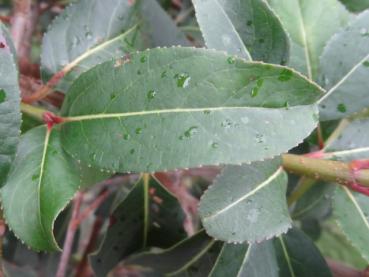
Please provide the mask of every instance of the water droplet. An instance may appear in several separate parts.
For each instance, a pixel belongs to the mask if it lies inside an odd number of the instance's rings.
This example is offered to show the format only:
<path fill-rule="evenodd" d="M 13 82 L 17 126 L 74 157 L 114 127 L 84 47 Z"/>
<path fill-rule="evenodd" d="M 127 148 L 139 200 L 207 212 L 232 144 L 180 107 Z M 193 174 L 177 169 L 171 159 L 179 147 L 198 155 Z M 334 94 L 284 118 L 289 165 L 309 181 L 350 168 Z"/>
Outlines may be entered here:
<path fill-rule="evenodd" d="M 364 61 L 363 64 L 363 66 L 368 67 L 369 67 L 369 61 Z"/>
<path fill-rule="evenodd" d="M 150 100 L 154 99 L 157 93 L 155 90 L 150 90 L 147 94 L 147 98 Z"/>
<path fill-rule="evenodd" d="M 221 127 L 226 128 L 231 128 L 233 124 L 231 120 L 229 119 L 227 119 L 221 123 Z"/>
<path fill-rule="evenodd" d="M 141 75 L 142 73 L 142 71 L 141 70 L 137 70 L 137 75 Z"/>
<path fill-rule="evenodd" d="M 136 128 L 135 133 L 137 134 L 141 134 L 142 132 L 142 128 Z"/>
<path fill-rule="evenodd" d="M 0 103 L 3 103 L 5 101 L 6 97 L 6 92 L 2 89 L 0 89 Z"/>
<path fill-rule="evenodd" d="M 202 112 L 206 115 L 208 115 L 212 112 L 209 110 L 204 110 L 204 112 Z"/>
<path fill-rule="evenodd" d="M 254 87 L 251 91 L 251 97 L 256 97 L 257 96 L 259 91 L 259 87 Z"/>
<path fill-rule="evenodd" d="M 219 144 L 215 142 L 214 143 L 213 142 L 211 146 L 213 147 L 211 148 L 217 149 L 219 146 Z"/>
<path fill-rule="evenodd" d="M 140 61 L 141 63 L 145 63 L 147 61 L 147 57 L 145 56 L 141 56 Z"/>
<path fill-rule="evenodd" d="M 161 78 L 163 78 L 167 77 L 167 71 L 163 71 L 161 74 Z"/>
<path fill-rule="evenodd" d="M 278 80 L 283 82 L 286 81 L 290 80 L 292 77 L 293 76 L 293 72 L 291 70 L 287 69 L 283 69 L 281 72 L 279 78 L 278 76 Z"/>
<path fill-rule="evenodd" d="M 289 110 L 290 106 L 289 102 L 287 100 L 284 104 L 285 109 L 288 110 Z"/>
<path fill-rule="evenodd" d="M 34 181 L 38 179 L 39 178 L 39 174 L 35 174 L 33 175 L 32 176 L 32 181 Z"/>
<path fill-rule="evenodd" d="M 194 126 L 190 127 L 186 132 L 185 130 L 184 136 L 188 138 L 192 137 L 192 136 L 198 132 L 198 128 L 197 126 Z"/>
<path fill-rule="evenodd" d="M 135 153 L 135 149 L 131 149 L 130 152 L 130 154 L 134 154 Z"/>
<path fill-rule="evenodd" d="M 92 32 L 88 31 L 85 33 L 85 37 L 89 40 L 91 40 L 93 37 Z"/>
<path fill-rule="evenodd" d="M 339 112 L 344 113 L 347 111 L 345 104 L 341 103 L 337 105 L 337 109 Z"/>
<path fill-rule="evenodd" d="M 234 57 L 228 57 L 227 61 L 229 65 L 230 64 L 234 64 L 236 60 Z"/>
<path fill-rule="evenodd" d="M 130 134 L 126 133 L 128 134 L 124 134 L 123 138 L 125 139 L 123 140 L 129 140 L 131 138 Z"/>
<path fill-rule="evenodd" d="M 247 117 L 242 117 L 241 119 L 242 123 L 247 124 L 249 123 L 249 118 Z"/>
<path fill-rule="evenodd" d="M 97 156 L 97 154 L 95 153 L 91 153 L 89 156 L 90 159 L 94 161 L 96 160 Z"/>
<path fill-rule="evenodd" d="M 248 25 L 246 26 L 250 26 L 254 23 L 250 20 L 248 20 L 246 24 Z"/>
<path fill-rule="evenodd" d="M 369 36 L 369 31 L 365 28 L 361 28 L 360 31 L 361 36 L 365 36 L 363 37 L 368 36 Z"/>
<path fill-rule="evenodd" d="M 184 88 L 186 88 L 188 86 L 191 79 L 191 77 L 186 73 L 180 73 L 182 74 L 177 74 L 174 76 L 177 81 L 177 87 Z"/>
<path fill-rule="evenodd" d="M 265 41 L 262 37 L 260 40 L 259 38 L 259 43 L 263 44 Z"/>
<path fill-rule="evenodd" d="M 264 135 L 260 134 L 256 134 L 255 138 L 257 143 L 261 143 L 265 142 Z"/>

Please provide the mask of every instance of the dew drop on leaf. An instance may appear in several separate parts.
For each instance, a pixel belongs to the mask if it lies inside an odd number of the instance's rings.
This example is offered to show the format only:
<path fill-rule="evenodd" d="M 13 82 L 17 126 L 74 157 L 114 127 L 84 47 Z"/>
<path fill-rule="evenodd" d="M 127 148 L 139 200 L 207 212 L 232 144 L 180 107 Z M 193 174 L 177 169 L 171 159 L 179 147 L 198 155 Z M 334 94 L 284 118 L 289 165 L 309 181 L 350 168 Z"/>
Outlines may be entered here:
<path fill-rule="evenodd" d="M 137 70 L 137 75 L 141 75 L 142 73 L 142 71 L 141 70 Z"/>
<path fill-rule="evenodd" d="M 147 94 L 147 98 L 150 100 L 154 99 L 157 93 L 155 90 L 150 90 Z"/>
<path fill-rule="evenodd" d="M 141 134 L 142 132 L 142 128 L 136 128 L 135 133 L 137 134 Z"/>
<path fill-rule="evenodd" d="M 369 61 L 364 61 L 363 64 L 363 66 L 368 67 L 369 67 Z"/>
<path fill-rule="evenodd" d="M 85 37 L 89 40 L 91 40 L 93 36 L 92 37 L 92 32 L 88 31 L 85 33 Z"/>
<path fill-rule="evenodd" d="M 292 78 L 293 74 L 294 73 L 290 70 L 288 69 L 283 69 L 280 74 L 278 78 L 278 80 L 283 82 L 286 81 L 290 80 Z"/>
<path fill-rule="evenodd" d="M 212 112 L 210 110 L 206 110 L 203 112 L 205 115 L 208 115 Z"/>
<path fill-rule="evenodd" d="M 250 26 L 254 23 L 250 20 L 248 20 L 246 24 L 248 25 L 246 26 Z"/>
<path fill-rule="evenodd" d="M 259 87 L 254 87 L 251 91 L 251 97 L 256 97 L 257 96 L 259 91 Z"/>
<path fill-rule="evenodd" d="M 129 135 L 131 134 L 124 134 L 123 138 L 125 139 L 123 140 L 129 140 L 131 136 Z"/>
<path fill-rule="evenodd" d="M 161 78 L 163 78 L 167 77 L 167 71 L 163 71 L 161 74 Z"/>
<path fill-rule="evenodd" d="M 257 143 L 261 143 L 265 142 L 264 136 L 261 134 L 256 134 L 255 138 Z"/>
<path fill-rule="evenodd" d="M 369 31 L 365 28 L 361 28 L 360 31 L 361 36 L 365 36 L 363 37 L 369 36 Z"/>
<path fill-rule="evenodd" d="M 191 79 L 192 78 L 188 75 L 190 74 L 184 73 L 180 73 L 182 74 L 177 74 L 174 76 L 177 81 L 177 87 L 181 88 L 185 88 L 188 87 L 189 83 Z"/>
<path fill-rule="evenodd" d="M 131 149 L 130 152 L 130 154 L 134 154 L 135 153 L 135 149 Z"/>
<path fill-rule="evenodd" d="M 32 181 L 34 181 L 38 179 L 39 178 L 39 174 L 35 174 L 33 175 L 32 176 Z"/>
<path fill-rule="evenodd" d="M 141 63 L 145 63 L 147 61 L 147 57 L 145 56 L 141 56 L 140 61 Z"/>
<path fill-rule="evenodd" d="M 2 89 L 0 89 L 0 103 L 3 103 L 5 101 L 6 97 L 6 92 Z"/>
<path fill-rule="evenodd" d="M 227 61 L 229 65 L 230 64 L 234 64 L 235 62 L 236 61 L 234 57 L 228 57 Z"/>
<path fill-rule="evenodd" d="M 233 126 L 231 125 L 233 125 L 231 120 L 227 119 L 221 123 L 221 127 L 225 128 L 229 128 Z"/>
<path fill-rule="evenodd" d="M 339 112 L 344 113 L 347 111 L 345 104 L 341 103 L 337 105 L 337 109 Z"/>
<path fill-rule="evenodd" d="M 219 144 L 215 142 L 213 143 L 211 144 L 213 145 L 211 145 L 213 149 L 215 149 L 219 148 Z"/>
<path fill-rule="evenodd" d="M 194 126 L 190 127 L 186 132 L 185 130 L 184 136 L 188 138 L 192 137 L 194 135 L 198 132 L 198 128 L 197 126 Z"/>

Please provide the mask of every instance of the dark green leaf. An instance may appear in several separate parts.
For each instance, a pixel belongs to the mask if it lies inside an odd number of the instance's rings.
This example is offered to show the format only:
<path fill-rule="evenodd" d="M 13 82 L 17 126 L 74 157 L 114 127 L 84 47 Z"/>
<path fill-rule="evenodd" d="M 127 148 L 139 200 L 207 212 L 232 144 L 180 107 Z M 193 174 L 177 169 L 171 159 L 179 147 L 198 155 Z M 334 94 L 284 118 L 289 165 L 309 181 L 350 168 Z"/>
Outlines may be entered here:
<path fill-rule="evenodd" d="M 287 176 L 282 169 L 280 158 L 274 160 L 254 163 L 250 165 L 236 166 L 229 166 L 224 169 L 222 173 L 204 195 L 201 200 L 199 212 L 203 224 L 209 235 L 217 239 L 229 242 L 258 242 L 281 234 L 291 227 L 291 221 L 286 201 Z"/>
<path fill-rule="evenodd" d="M 267 0 L 273 9 L 279 17 L 283 25 L 289 34 L 291 41 L 291 47 L 290 66 L 305 74 L 311 79 L 315 80 L 318 76 L 319 60 L 328 39 L 349 21 L 350 15 L 339 1 L 335 0 L 314 1 L 308 0 Z"/>
<path fill-rule="evenodd" d="M 67 7 L 62 14 L 54 20 L 44 37 L 42 47 L 42 73 L 44 81 L 50 80 L 51 76 L 60 71 L 70 72 L 59 85 L 60 90 L 66 91 L 74 80 L 83 72 L 104 61 L 119 57 L 136 50 L 158 46 L 187 45 L 187 41 L 184 36 L 176 27 L 173 22 L 155 0 L 139 0 L 131 2 L 126 0 L 81 0 Z"/>
<path fill-rule="evenodd" d="M 7 223 L 16 235 L 29 246 L 36 250 L 46 250 L 50 251 L 59 249 L 53 234 L 53 225 L 58 214 L 62 211 L 79 188 L 80 179 L 79 181 L 78 167 L 63 151 L 60 144 L 59 134 L 59 130 L 53 130 L 50 135 L 45 126 L 40 126 L 28 132 L 22 136 L 18 148 L 16 157 L 11 170 L 6 184 L 1 191 L 1 195 L 4 212 Z"/>
<path fill-rule="evenodd" d="M 110 219 L 110 224 L 105 238 L 99 250 L 91 259 L 95 273 L 99 276 L 104 276 L 118 263 L 132 253 L 148 246 L 168 247 L 184 238 L 186 234 L 183 228 L 184 218 L 184 214 L 176 198 L 172 195 L 154 179 L 149 182 L 143 177 L 135 186 L 122 202 L 116 207 Z"/>
<path fill-rule="evenodd" d="M 355 18 L 347 28 L 333 36 L 326 47 L 321 59 L 321 69 L 322 81 L 327 89 L 327 93 L 320 102 L 320 112 L 322 120 L 328 120 L 339 119 L 360 111 L 369 106 L 369 98 L 367 97 L 369 80 L 369 12 L 368 10 Z"/>
<path fill-rule="evenodd" d="M 212 48 L 225 51 L 230 54 L 237 55 L 246 59 L 262 61 L 279 64 L 286 64 L 289 56 L 289 42 L 280 22 L 264 1 L 260 0 L 248 0 L 244 1 L 224 0 L 193 0 L 196 11 L 196 15 L 208 48 Z"/>
<path fill-rule="evenodd" d="M 359 12 L 365 10 L 369 8 L 369 1 L 367 0 L 340 0 L 347 8 L 349 10 L 353 12 Z"/>
<path fill-rule="evenodd" d="M 217 254 L 217 250 L 213 247 L 217 244 L 214 240 L 207 236 L 205 232 L 201 231 L 193 236 L 180 242 L 171 248 L 164 250 L 158 250 L 155 252 L 149 252 L 137 255 L 127 260 L 126 264 L 131 265 L 137 265 L 142 268 L 145 273 L 145 276 L 189 276 L 185 274 L 188 271 L 190 276 L 202 276 L 194 274 L 194 265 L 198 263 L 207 254 L 209 259 L 216 261 L 213 256 Z M 214 253 L 209 253 L 213 249 Z M 197 271 L 200 268 L 196 267 Z"/>
<path fill-rule="evenodd" d="M 268 276 L 273 277 L 281 276 L 282 277 L 308 277 L 315 276 L 313 277 L 331 276 L 330 272 L 324 259 L 309 238 L 297 229 L 291 229 L 288 233 L 272 240 L 250 245 L 242 244 L 238 245 L 224 244 L 223 248 L 213 269 L 210 275 L 212 277 L 235 276 L 260 277 Z"/>
<path fill-rule="evenodd" d="M 369 241 L 369 198 L 365 195 L 350 191 L 349 189 L 343 186 L 339 186 L 336 190 L 333 203 L 334 215 L 338 225 L 351 243 L 361 254 L 368 262 L 369 260 L 369 247 L 368 249 Z"/>
<path fill-rule="evenodd" d="M 117 67 L 114 60 L 95 67 L 76 81 L 68 94 L 64 104 L 63 113 L 67 118 L 62 128 L 63 136 L 63 145 L 72 156 L 93 166 L 115 171 L 128 171 L 147 172 L 225 163 L 237 164 L 275 156 L 290 149 L 300 142 L 315 128 L 318 119 L 314 103 L 321 95 L 320 89 L 296 73 L 287 68 L 259 63 L 248 63 L 240 59 L 234 59 L 230 64 L 228 56 L 214 51 L 189 48 L 173 48 L 169 49 L 156 49 L 130 55 L 130 62 Z"/>
<path fill-rule="evenodd" d="M 3 24 L 0 21 L 0 187 L 3 185 L 7 177 L 11 163 L 13 159 L 19 139 L 21 121 L 20 106 L 20 93 L 18 83 L 18 73 L 17 68 L 14 62 L 14 58 L 12 52 L 14 49 L 9 35 Z"/>

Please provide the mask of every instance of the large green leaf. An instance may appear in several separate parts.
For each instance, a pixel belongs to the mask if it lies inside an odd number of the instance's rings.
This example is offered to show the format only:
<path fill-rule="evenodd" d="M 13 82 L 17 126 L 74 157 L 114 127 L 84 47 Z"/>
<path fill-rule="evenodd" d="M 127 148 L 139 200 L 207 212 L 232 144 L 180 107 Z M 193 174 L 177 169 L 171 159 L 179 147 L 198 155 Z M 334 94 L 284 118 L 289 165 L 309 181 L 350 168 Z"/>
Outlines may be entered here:
<path fill-rule="evenodd" d="M 323 82 L 328 91 L 321 101 L 320 108 L 321 120 L 328 120 L 339 119 L 360 111 L 365 108 L 369 107 L 368 87 L 369 83 L 369 11 L 366 11 L 358 16 L 347 28 L 333 36 L 329 42 L 321 58 L 321 71 Z"/>
<path fill-rule="evenodd" d="M 297 229 L 291 229 L 288 233 L 272 240 L 250 245 L 244 244 L 237 245 L 225 244 L 211 273 L 209 276 L 213 277 L 232 276 L 262 277 L 266 276 L 275 277 L 273 276 L 290 277 L 304 276 L 306 277 L 315 276 L 313 277 L 332 276 L 324 259 L 312 242 L 307 236 Z"/>
<path fill-rule="evenodd" d="M 369 159 L 369 118 L 360 118 L 353 121 L 347 121 L 347 122 L 337 137 L 327 144 L 324 150 L 326 158 L 337 160 L 346 161 Z"/>
<path fill-rule="evenodd" d="M 230 57 L 215 51 L 190 48 L 172 48 L 151 50 L 131 55 L 130 62 L 117 67 L 114 60 L 98 66 L 86 73 L 74 83 L 65 100 L 63 110 L 66 122 L 62 126 L 63 146 L 73 156 L 94 166 L 115 171 L 154 171 L 227 163 L 234 164 L 272 157 L 288 150 L 303 140 L 315 127 L 318 120 L 316 108 L 313 104 L 322 94 L 319 88 L 291 70 L 283 67 L 259 63 L 247 63 L 243 60 Z"/>
<path fill-rule="evenodd" d="M 60 144 L 59 133 L 55 128 L 50 134 L 45 126 L 40 126 L 28 132 L 22 136 L 18 148 L 16 157 L 11 170 L 6 184 L 1 191 L 2 202 L 7 223 L 17 236 L 28 245 L 35 250 L 55 250 L 59 249 L 57 244 L 53 235 L 53 225 L 58 214 L 62 211 L 78 189 L 80 184 L 78 168 L 63 151 Z"/>
<path fill-rule="evenodd" d="M 198 276 L 200 277 L 208 275 L 209 267 L 211 268 L 215 260 L 218 253 L 217 248 L 217 244 L 213 239 L 206 235 L 205 231 L 200 231 L 200 232 L 189 238 L 182 241 L 168 249 L 144 253 L 134 256 L 126 261 L 127 265 L 139 266 L 145 275 L 146 276 L 154 277 L 159 276 Z M 200 272 L 205 275 L 199 275 Z"/>
<path fill-rule="evenodd" d="M 369 8 L 369 0 L 340 0 L 347 8 L 348 9 L 353 12 L 359 12 L 365 10 Z"/>
<path fill-rule="evenodd" d="M 236 166 L 227 166 L 211 187 L 206 191 L 201 200 L 199 212 L 203 224 L 209 235 L 217 239 L 229 242 L 243 242 L 247 241 L 252 243 L 264 240 L 281 234 L 291 227 L 291 221 L 286 201 L 287 175 L 282 171 L 280 158 L 274 160 L 261 162 L 255 162 L 250 165 Z"/>
<path fill-rule="evenodd" d="M 337 0 L 312 1 L 310 0 L 268 0 L 272 8 L 276 12 L 291 38 L 291 47 L 290 66 L 305 74 L 311 79 L 316 79 L 318 75 L 319 62 L 319 58 L 323 51 L 325 45 L 332 35 L 338 31 L 341 27 L 345 26 L 351 15 L 345 9 L 343 5 Z"/>
<path fill-rule="evenodd" d="M 289 56 L 289 43 L 288 38 L 279 20 L 263 0 L 247 0 L 243 1 L 235 0 L 193 0 L 196 11 L 196 15 L 208 48 L 213 48 L 219 50 L 223 50 L 231 54 L 237 55 L 246 59 L 262 61 L 279 64 L 286 64 Z"/>
<path fill-rule="evenodd" d="M 159 183 L 154 179 L 149 180 L 143 177 L 125 198 L 115 209 L 110 218 L 111 222 L 104 240 L 100 248 L 96 254 L 92 256 L 91 261 L 96 274 L 99 276 L 104 276 L 117 264 L 129 255 L 148 246 L 168 247 L 183 239 L 186 235 L 183 225 L 185 217 L 179 203 L 176 198 L 172 195 Z"/>
<path fill-rule="evenodd" d="M 0 187 L 3 185 L 7 177 L 11 163 L 13 159 L 19 139 L 21 119 L 20 108 L 19 109 L 20 101 L 20 94 L 18 82 L 18 73 L 17 68 L 14 62 L 14 58 L 12 54 L 14 48 L 11 41 L 8 33 L 4 26 L 0 22 Z"/>
<path fill-rule="evenodd" d="M 61 15 L 56 18 L 45 35 L 43 41 L 41 62 L 43 79 L 47 81 L 56 73 L 62 70 L 70 72 L 59 85 L 60 90 L 66 91 L 73 81 L 83 72 L 97 64 L 115 57 L 119 57 L 136 50 L 157 46 L 188 45 L 187 41 L 184 36 L 176 27 L 172 21 L 155 0 L 139 0 L 131 2 L 126 0 L 81 0 L 67 7 Z"/>
<path fill-rule="evenodd" d="M 334 212 L 334 216 L 339 226 L 348 239 L 352 244 L 369 263 L 369 198 L 365 195 L 350 191 L 349 189 L 343 186 L 339 186 L 336 190 L 333 204 Z"/>

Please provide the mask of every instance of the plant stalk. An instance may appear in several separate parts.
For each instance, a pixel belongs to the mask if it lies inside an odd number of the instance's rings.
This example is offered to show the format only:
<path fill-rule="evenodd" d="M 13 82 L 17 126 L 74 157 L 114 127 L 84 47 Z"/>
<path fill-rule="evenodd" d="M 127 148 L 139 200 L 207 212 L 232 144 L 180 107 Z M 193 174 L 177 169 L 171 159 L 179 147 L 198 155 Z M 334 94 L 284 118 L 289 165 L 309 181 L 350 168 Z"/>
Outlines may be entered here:
<path fill-rule="evenodd" d="M 354 177 L 353 171 L 349 164 L 343 162 L 337 161 L 318 159 L 302 156 L 290 154 L 283 154 L 282 157 L 282 164 L 286 171 L 291 173 L 325 181 L 338 183 L 344 185 L 348 185 L 351 183 L 355 182 L 361 185 L 369 187 L 369 170 L 361 170 L 355 173 Z"/>
<path fill-rule="evenodd" d="M 48 111 L 47 110 L 37 107 L 28 104 L 22 103 L 21 104 L 21 111 L 26 114 L 30 116 L 35 119 L 42 121 L 43 121 L 43 114 Z"/>

